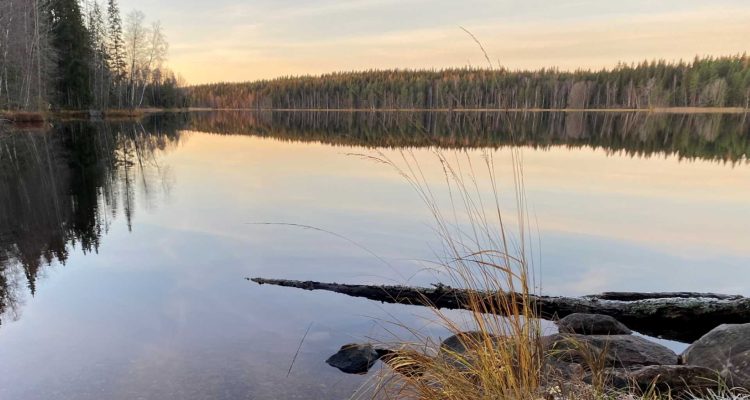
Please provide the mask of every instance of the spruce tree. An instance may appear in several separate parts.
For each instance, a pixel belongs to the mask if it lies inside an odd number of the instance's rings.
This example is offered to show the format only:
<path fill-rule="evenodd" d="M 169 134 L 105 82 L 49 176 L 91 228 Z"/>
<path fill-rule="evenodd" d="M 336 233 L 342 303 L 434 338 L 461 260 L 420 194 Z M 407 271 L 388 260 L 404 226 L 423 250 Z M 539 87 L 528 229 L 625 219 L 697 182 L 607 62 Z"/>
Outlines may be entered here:
<path fill-rule="evenodd" d="M 58 105 L 62 107 L 80 109 L 88 107 L 91 103 L 92 97 L 90 87 L 90 65 L 89 61 L 91 53 L 89 34 L 85 26 L 78 0 L 51 0 L 49 7 L 52 24 L 52 45 L 57 55 L 57 72 L 56 76 Z"/>
<path fill-rule="evenodd" d="M 94 96 L 94 104 L 100 108 L 107 108 L 109 98 L 110 74 L 109 68 L 110 63 L 107 48 L 107 32 L 103 14 L 98 1 L 94 1 L 92 6 L 89 11 L 88 20 L 88 29 L 91 43 L 92 57 L 90 61 L 91 70 L 92 74 L 91 89 Z"/>
<path fill-rule="evenodd" d="M 125 76 L 126 63 L 125 58 L 125 50 L 124 46 L 122 24 L 118 5 L 116 0 L 108 0 L 108 47 L 110 67 L 116 80 L 121 81 Z"/>

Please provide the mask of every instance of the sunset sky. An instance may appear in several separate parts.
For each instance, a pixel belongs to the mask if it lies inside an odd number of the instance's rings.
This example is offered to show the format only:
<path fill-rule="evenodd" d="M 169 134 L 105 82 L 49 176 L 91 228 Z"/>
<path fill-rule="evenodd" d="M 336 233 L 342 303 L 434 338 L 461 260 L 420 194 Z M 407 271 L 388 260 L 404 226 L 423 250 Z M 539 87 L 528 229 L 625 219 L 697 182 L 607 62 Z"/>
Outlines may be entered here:
<path fill-rule="evenodd" d="M 721 55 L 741 53 L 750 50 L 750 2 L 743 0 L 698 1 L 694 0 L 573 0 L 569 1 L 537 0 L 516 1 L 510 0 L 362 0 L 344 1 L 322 0 L 293 1 L 289 0 L 217 0 L 209 2 L 194 0 L 119 0 L 123 15 L 134 9 L 142 10 L 149 20 L 161 19 L 170 43 L 169 65 L 193 84 L 220 81 L 244 81 L 283 76 L 378 68 L 434 68 L 488 65 L 479 48 L 460 27 L 471 30 L 484 45 L 494 65 L 500 64 L 510 69 L 552 67 L 565 69 L 610 67 L 621 61 L 629 62 L 658 58 L 670 60 L 690 59 L 696 55 Z"/>

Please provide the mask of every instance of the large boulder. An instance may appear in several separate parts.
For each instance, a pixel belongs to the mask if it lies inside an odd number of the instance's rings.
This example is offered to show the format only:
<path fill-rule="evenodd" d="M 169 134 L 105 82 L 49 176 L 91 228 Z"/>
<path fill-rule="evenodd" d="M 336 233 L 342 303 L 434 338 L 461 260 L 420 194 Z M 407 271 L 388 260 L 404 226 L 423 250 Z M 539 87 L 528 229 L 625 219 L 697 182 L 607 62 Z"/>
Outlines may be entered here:
<path fill-rule="evenodd" d="M 745 324 L 724 324 L 715 328 L 687 348 L 682 355 L 683 364 L 704 367 L 716 372 L 724 379 L 729 386 L 750 389 L 750 323 Z"/>
<path fill-rule="evenodd" d="M 346 373 L 353 374 L 365 374 L 374 363 L 383 355 L 375 350 L 371 344 L 347 344 L 341 347 L 339 351 L 327 359 L 326 363 Z"/>
<path fill-rule="evenodd" d="M 583 365 L 622 368 L 631 368 L 650 365 L 674 365 L 678 363 L 678 357 L 674 352 L 663 346 L 638 336 L 628 335 L 590 335 L 568 334 L 556 334 L 542 338 L 545 355 L 562 361 L 577 363 Z"/>
<path fill-rule="evenodd" d="M 598 314 L 574 313 L 563 318 L 556 322 L 558 329 L 561 333 L 570 333 L 588 335 L 607 335 L 630 334 L 633 332 L 623 324 L 610 316 Z"/>

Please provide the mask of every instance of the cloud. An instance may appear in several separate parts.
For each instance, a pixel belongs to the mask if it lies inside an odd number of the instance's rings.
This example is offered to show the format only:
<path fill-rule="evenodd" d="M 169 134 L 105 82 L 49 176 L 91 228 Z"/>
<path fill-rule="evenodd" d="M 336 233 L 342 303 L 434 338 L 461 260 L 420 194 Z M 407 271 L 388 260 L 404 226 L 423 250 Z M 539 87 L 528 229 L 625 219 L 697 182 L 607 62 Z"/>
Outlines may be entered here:
<path fill-rule="evenodd" d="M 445 17 L 449 6 L 437 4 L 434 10 L 419 1 L 362 0 L 353 2 L 313 1 L 300 5 L 257 2 L 248 4 L 228 3 L 196 29 L 205 33 L 189 32 L 189 41 L 181 34 L 170 34 L 172 45 L 171 65 L 193 83 L 227 80 L 249 80 L 287 75 L 316 74 L 341 70 L 357 70 L 375 68 L 438 68 L 486 64 L 476 44 L 457 26 L 465 26 L 482 41 L 491 58 L 510 68 L 536 68 L 556 66 L 565 69 L 610 67 L 621 61 L 630 62 L 656 58 L 669 59 L 692 59 L 695 55 L 740 53 L 747 49 L 745 38 L 750 36 L 750 8 L 729 1 L 722 6 L 693 5 L 668 9 L 656 7 L 619 11 L 606 1 L 609 8 L 586 1 L 550 6 L 555 13 L 541 12 L 537 15 L 523 10 L 505 13 L 476 11 L 457 14 L 455 18 Z M 403 16 L 403 20 L 391 21 L 394 14 Z M 584 13 L 590 7 L 597 12 Z"/>

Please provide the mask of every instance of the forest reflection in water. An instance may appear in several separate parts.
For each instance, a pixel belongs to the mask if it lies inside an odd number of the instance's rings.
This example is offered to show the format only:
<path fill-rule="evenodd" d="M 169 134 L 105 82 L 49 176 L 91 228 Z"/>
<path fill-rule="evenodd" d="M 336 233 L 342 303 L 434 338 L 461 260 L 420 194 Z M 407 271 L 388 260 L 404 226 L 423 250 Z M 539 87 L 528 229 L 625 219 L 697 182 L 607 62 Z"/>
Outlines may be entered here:
<path fill-rule="evenodd" d="M 284 141 L 310 142 L 347 146 L 402 148 L 433 146 L 452 149 L 521 146 L 543 149 L 558 146 L 604 149 L 607 153 L 634 157 L 671 156 L 686 160 L 700 159 L 732 164 L 746 164 L 750 147 L 750 128 L 745 114 L 570 113 L 558 112 L 501 113 L 477 112 L 458 113 L 354 112 L 276 112 L 210 111 L 154 115 L 140 122 L 65 122 L 49 128 L 17 129 L 0 133 L 0 324 L 15 316 L 26 292 L 34 296 L 37 278 L 44 266 L 57 262 L 64 265 L 72 248 L 78 248 L 84 252 L 96 252 L 114 218 L 124 218 L 130 228 L 136 215 L 134 204 L 135 187 L 146 196 L 165 189 L 159 155 L 176 148 L 185 130 L 222 134 L 268 137 Z"/>
<path fill-rule="evenodd" d="M 18 315 L 18 306 L 26 289 L 33 296 L 36 290 L 36 280 L 43 267 L 54 262 L 65 264 L 71 249 L 77 247 L 85 253 L 96 252 L 113 219 L 124 218 L 130 227 L 135 216 L 134 187 L 139 184 L 147 197 L 152 190 L 161 190 L 161 186 L 151 180 L 159 178 L 158 154 L 175 146 L 180 140 L 178 117 L 148 119 L 145 123 L 127 122 L 69 122 L 51 127 L 20 129 L 0 134 L 0 318 L 0 324 Z M 157 174 L 147 173 L 155 169 Z"/>
<path fill-rule="evenodd" d="M 746 162 L 750 153 L 750 122 L 747 114 L 692 114 L 628 112 L 341 112 L 208 111 L 191 113 L 190 128 L 197 131 L 227 134 L 247 134 L 292 141 L 315 142 L 334 145 L 399 148 L 407 147 L 476 148 L 497 148 L 509 146 L 527 146 L 539 150 L 559 145 L 574 148 L 585 147 L 604 150 L 611 154 L 622 154 L 630 156 L 675 156 L 681 159 L 702 159 L 733 163 Z"/>

